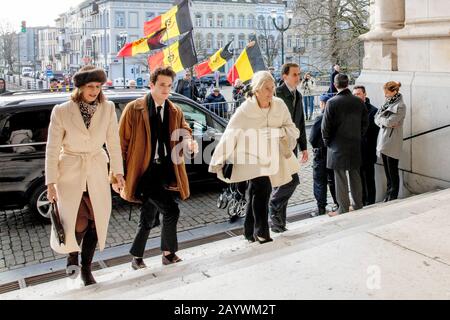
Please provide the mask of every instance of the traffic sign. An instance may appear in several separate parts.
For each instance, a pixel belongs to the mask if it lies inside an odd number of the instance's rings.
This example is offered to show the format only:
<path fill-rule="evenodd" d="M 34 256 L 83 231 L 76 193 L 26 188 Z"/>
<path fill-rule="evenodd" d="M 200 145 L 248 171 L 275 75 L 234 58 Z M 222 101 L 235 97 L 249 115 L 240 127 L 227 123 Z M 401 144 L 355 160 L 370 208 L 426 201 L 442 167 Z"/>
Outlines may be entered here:
<path fill-rule="evenodd" d="M 52 70 L 47 70 L 46 74 L 47 78 L 50 78 L 54 76 L 52 75 L 54 75 Z"/>
<path fill-rule="evenodd" d="M 46 68 L 46 70 L 52 70 L 52 66 L 51 65 L 47 65 Z"/>

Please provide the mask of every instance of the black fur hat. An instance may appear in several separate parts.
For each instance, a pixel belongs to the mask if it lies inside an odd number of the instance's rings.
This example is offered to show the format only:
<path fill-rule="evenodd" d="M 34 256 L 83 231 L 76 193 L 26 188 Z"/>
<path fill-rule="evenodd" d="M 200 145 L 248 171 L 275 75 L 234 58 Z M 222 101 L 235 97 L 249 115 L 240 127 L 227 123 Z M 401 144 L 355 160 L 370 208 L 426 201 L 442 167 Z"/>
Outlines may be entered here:
<path fill-rule="evenodd" d="M 74 86 L 78 88 L 91 82 L 99 82 L 103 84 L 106 83 L 107 79 L 106 73 L 102 69 L 94 67 L 95 66 L 86 66 L 82 68 L 73 76 L 73 80 Z"/>

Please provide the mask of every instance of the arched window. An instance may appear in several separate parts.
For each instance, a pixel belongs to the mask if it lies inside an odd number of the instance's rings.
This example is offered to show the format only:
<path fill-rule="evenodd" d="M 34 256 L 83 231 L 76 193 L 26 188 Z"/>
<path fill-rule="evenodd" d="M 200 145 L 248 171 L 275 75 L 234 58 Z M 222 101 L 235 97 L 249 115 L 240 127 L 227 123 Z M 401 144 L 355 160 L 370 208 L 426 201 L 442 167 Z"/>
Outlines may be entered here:
<path fill-rule="evenodd" d="M 194 36 L 194 41 L 196 49 L 199 49 L 203 48 L 203 35 L 200 33 L 196 33 Z"/>
<path fill-rule="evenodd" d="M 195 26 L 198 27 L 202 27 L 202 15 L 203 14 L 197 13 L 195 15 Z"/>
<path fill-rule="evenodd" d="M 209 13 L 207 17 L 207 27 L 214 27 L 214 23 L 213 14 L 211 13 Z"/>
<path fill-rule="evenodd" d="M 224 27 L 224 15 L 222 14 L 218 14 L 217 17 L 216 24 L 217 22 L 217 27 Z"/>
<path fill-rule="evenodd" d="M 228 17 L 228 27 L 230 28 L 234 28 L 235 26 L 235 18 L 233 14 L 229 14 Z"/>
<path fill-rule="evenodd" d="M 238 17 L 238 28 L 244 28 L 245 26 L 245 16 L 242 14 L 241 13 Z"/>
<path fill-rule="evenodd" d="M 238 47 L 239 49 L 243 49 L 245 46 L 246 45 L 245 40 L 245 35 L 243 34 L 239 34 L 238 39 Z"/>
<path fill-rule="evenodd" d="M 218 49 L 224 47 L 224 35 L 220 33 L 217 36 L 217 47 Z"/>
<path fill-rule="evenodd" d="M 248 24 L 247 25 L 249 29 L 254 29 L 255 27 L 255 16 L 251 14 L 248 17 L 248 21 L 247 19 Z"/>
<path fill-rule="evenodd" d="M 258 21 L 257 28 L 260 30 L 264 30 L 265 28 L 265 18 L 261 15 L 259 16 L 258 17 Z"/>
<path fill-rule="evenodd" d="M 207 33 L 206 40 L 206 49 L 212 49 L 213 47 L 213 34 L 209 33 L 208 35 Z"/>

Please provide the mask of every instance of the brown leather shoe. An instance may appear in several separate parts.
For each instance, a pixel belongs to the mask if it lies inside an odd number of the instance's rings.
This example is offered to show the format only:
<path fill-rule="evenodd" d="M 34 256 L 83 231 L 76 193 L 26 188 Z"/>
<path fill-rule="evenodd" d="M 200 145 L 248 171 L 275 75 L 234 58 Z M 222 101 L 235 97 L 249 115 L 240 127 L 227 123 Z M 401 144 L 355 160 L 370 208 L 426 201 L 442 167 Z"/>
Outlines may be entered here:
<path fill-rule="evenodd" d="M 182 261 L 182 259 L 178 257 L 175 253 L 172 253 L 166 256 L 163 253 L 162 257 L 162 261 L 163 265 L 167 265 L 180 262 Z"/>
<path fill-rule="evenodd" d="M 143 269 L 147 267 L 142 258 L 137 258 L 135 256 L 132 260 L 131 265 L 134 270 L 136 270 Z"/>

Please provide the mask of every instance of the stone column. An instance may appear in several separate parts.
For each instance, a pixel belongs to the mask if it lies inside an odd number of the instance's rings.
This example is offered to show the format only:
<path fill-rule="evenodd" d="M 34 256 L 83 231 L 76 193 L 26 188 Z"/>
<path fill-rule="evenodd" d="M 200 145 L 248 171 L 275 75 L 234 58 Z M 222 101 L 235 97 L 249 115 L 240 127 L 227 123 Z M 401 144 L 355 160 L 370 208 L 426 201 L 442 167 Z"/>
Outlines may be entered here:
<path fill-rule="evenodd" d="M 398 70 L 397 47 L 397 39 L 393 36 L 393 32 L 403 28 L 405 17 L 405 0 L 371 0 L 370 6 L 371 12 L 371 30 L 359 38 L 364 41 L 365 53 L 363 64 L 365 70 L 379 70 L 394 71 Z"/>

